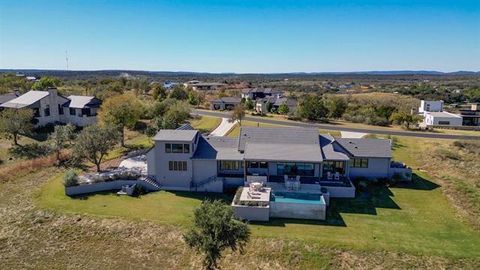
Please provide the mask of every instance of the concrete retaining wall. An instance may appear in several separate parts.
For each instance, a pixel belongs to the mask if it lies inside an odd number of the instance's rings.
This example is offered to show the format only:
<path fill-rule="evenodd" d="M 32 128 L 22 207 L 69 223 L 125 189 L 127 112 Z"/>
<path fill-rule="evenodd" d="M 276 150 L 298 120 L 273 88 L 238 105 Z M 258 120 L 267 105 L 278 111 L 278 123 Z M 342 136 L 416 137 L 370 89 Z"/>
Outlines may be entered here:
<path fill-rule="evenodd" d="M 270 212 L 270 208 L 269 206 L 263 207 L 257 207 L 238 205 L 232 203 L 232 205 L 234 212 L 235 217 L 242 220 L 255 221 L 269 221 Z"/>
<path fill-rule="evenodd" d="M 91 184 L 87 184 L 69 187 L 65 187 L 65 194 L 69 196 L 73 196 L 78 195 L 99 192 L 104 191 L 115 190 L 119 190 L 125 185 L 131 185 L 135 184 L 143 186 L 146 190 L 151 191 L 158 191 L 158 188 L 144 181 L 132 180 L 115 180 L 117 181 L 100 182 Z"/>
<path fill-rule="evenodd" d="M 326 204 L 308 204 L 296 203 L 274 202 L 270 202 L 270 216 L 273 217 L 284 218 L 301 219 L 326 220 Z"/>
<path fill-rule="evenodd" d="M 355 196 L 355 188 L 353 185 L 350 187 L 342 187 L 326 186 L 322 186 L 322 188 L 326 188 L 327 190 L 330 194 L 330 198 L 354 198 Z"/>

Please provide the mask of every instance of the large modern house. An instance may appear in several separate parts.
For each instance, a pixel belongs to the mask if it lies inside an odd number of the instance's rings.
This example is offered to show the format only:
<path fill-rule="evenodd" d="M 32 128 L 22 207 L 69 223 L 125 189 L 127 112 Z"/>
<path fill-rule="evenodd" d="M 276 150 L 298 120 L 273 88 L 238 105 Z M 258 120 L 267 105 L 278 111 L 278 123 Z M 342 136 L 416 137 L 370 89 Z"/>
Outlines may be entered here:
<path fill-rule="evenodd" d="M 18 96 L 0 104 L 0 108 L 18 109 L 27 108 L 32 109 L 34 113 L 34 118 L 35 126 L 40 127 L 48 124 L 63 123 L 70 123 L 82 127 L 96 123 L 96 119 L 97 113 L 101 104 L 100 100 L 92 96 L 79 96 L 73 95 L 66 97 L 59 95 L 56 88 L 50 88 L 46 91 L 30 91 L 22 95 Z"/>
<path fill-rule="evenodd" d="M 227 189 L 243 187 L 248 190 L 250 184 L 261 185 L 268 189 L 269 194 L 281 193 L 288 196 L 292 194 L 328 194 L 328 198 L 335 197 L 351 198 L 355 196 L 355 189 L 350 179 L 358 177 L 368 178 L 390 178 L 397 174 L 401 177 L 411 178 L 411 170 L 392 161 L 391 141 L 383 139 L 358 139 L 336 138 L 329 135 L 320 135 L 317 129 L 297 128 L 266 128 L 242 127 L 239 137 L 205 137 L 196 130 L 162 130 L 154 137 L 155 145 L 147 154 L 148 175 L 158 183 L 162 189 L 171 190 L 221 192 Z M 265 220 L 265 214 L 263 218 L 248 216 L 251 211 L 239 215 L 243 218 L 257 220 Z M 285 217 L 299 217 L 284 213 L 276 216 Z M 295 209 L 292 204 L 288 209 Z M 257 197 L 265 199 L 265 195 Z"/>

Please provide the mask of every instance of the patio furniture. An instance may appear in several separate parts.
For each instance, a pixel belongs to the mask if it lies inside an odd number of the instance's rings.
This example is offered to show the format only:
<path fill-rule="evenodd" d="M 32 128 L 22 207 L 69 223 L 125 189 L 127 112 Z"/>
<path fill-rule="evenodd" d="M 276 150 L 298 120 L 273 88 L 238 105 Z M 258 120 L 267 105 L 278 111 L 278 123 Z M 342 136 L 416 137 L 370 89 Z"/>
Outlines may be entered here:
<path fill-rule="evenodd" d="M 334 180 L 338 180 L 336 181 L 340 180 L 340 173 L 338 172 L 337 171 L 334 175 Z"/>
<path fill-rule="evenodd" d="M 327 180 L 332 180 L 333 178 L 331 172 L 327 172 Z"/>

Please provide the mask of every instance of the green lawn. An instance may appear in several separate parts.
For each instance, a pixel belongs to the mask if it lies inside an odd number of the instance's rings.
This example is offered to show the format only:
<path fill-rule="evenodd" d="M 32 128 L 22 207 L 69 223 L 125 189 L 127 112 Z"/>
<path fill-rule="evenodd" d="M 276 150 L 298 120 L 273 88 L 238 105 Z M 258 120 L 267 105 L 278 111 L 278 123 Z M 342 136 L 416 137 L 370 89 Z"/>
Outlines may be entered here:
<path fill-rule="evenodd" d="M 480 256 L 480 235 L 459 219 L 438 186 L 422 178 L 417 178 L 414 185 L 405 187 L 387 188 L 377 187 L 363 193 L 354 200 L 334 200 L 328 211 L 328 222 L 320 222 L 278 219 L 266 224 L 252 224 L 251 228 L 254 236 L 261 237 L 300 240 L 327 246 L 365 250 L 384 250 L 405 252 L 416 254 L 474 258 Z M 199 205 L 203 198 L 213 198 L 207 194 L 196 194 L 184 192 L 170 192 L 162 191 L 135 198 L 110 194 L 98 194 L 82 198 L 73 199 L 64 195 L 61 175 L 57 175 L 43 187 L 36 197 L 39 206 L 61 212 L 90 214 L 108 217 L 121 217 L 133 220 L 147 220 L 162 224 L 168 224 L 183 227 L 189 226 L 192 218 L 192 210 Z M 231 199 L 227 196 L 219 196 L 227 201 Z"/>
<path fill-rule="evenodd" d="M 190 120 L 190 123 L 192 127 L 201 131 L 202 132 L 209 132 L 213 131 L 216 127 L 218 127 L 221 122 L 221 118 L 215 117 L 206 116 L 202 116 L 202 117 Z"/>

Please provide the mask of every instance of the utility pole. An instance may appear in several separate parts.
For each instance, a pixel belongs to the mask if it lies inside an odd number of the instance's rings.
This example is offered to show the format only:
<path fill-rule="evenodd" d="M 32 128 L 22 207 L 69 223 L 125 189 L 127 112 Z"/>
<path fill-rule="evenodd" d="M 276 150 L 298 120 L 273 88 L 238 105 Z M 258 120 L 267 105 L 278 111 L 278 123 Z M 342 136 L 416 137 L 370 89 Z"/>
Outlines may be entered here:
<path fill-rule="evenodd" d="M 66 67 L 67 72 L 69 69 L 69 64 L 68 53 L 66 49 L 65 53 Z"/>

